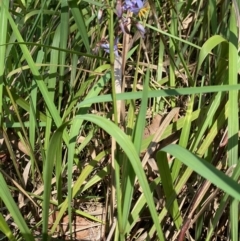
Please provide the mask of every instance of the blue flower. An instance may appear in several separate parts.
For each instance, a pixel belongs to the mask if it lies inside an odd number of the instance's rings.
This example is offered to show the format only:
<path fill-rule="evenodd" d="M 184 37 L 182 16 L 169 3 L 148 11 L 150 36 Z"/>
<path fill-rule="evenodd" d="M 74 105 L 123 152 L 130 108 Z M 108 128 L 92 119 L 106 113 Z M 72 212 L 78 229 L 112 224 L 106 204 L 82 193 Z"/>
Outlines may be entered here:
<path fill-rule="evenodd" d="M 125 0 L 124 4 L 123 5 L 123 10 L 125 11 L 130 10 L 128 11 L 135 13 L 133 14 L 138 14 L 140 11 L 144 6 L 144 2 L 141 0 Z"/>
<path fill-rule="evenodd" d="M 122 17 L 123 9 L 121 0 L 117 0 L 116 9 L 116 13 L 119 19 L 120 18 Z"/>
<path fill-rule="evenodd" d="M 99 45 L 105 52 L 110 53 L 110 45 L 106 40 L 102 40 L 99 44 Z M 113 51 L 114 49 L 114 54 L 116 57 L 119 56 L 118 51 L 118 38 L 115 38 L 114 42 Z"/>

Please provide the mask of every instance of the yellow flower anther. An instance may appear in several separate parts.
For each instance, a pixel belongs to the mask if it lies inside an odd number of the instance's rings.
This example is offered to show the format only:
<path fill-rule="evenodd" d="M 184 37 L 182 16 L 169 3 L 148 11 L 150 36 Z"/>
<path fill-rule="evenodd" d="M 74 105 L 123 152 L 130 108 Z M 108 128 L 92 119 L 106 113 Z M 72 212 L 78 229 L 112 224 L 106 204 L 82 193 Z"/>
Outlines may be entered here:
<path fill-rule="evenodd" d="M 144 7 L 140 9 L 139 14 L 138 12 L 139 17 L 145 17 L 148 12 L 150 9 L 149 5 L 147 3 L 145 7 L 144 5 Z"/>

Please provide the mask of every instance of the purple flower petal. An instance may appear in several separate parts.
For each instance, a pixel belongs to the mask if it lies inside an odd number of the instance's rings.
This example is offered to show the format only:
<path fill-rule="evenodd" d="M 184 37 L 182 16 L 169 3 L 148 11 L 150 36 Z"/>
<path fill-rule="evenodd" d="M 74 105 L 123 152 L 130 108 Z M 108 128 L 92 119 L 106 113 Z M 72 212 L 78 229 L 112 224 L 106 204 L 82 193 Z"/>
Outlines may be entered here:
<path fill-rule="evenodd" d="M 127 11 L 128 10 L 134 13 L 134 14 L 138 14 L 141 9 L 143 8 L 144 4 L 145 3 L 141 0 L 126 0 L 123 5 L 123 10 Z"/>
<path fill-rule="evenodd" d="M 119 50 L 115 50 L 114 53 L 115 57 L 118 57 L 119 56 L 118 51 Z"/>
<path fill-rule="evenodd" d="M 100 46 L 105 52 L 110 53 L 110 47 L 108 43 L 101 43 Z"/>
<path fill-rule="evenodd" d="M 117 36 L 114 40 L 114 47 L 118 48 L 117 47 L 119 39 Z"/>
<path fill-rule="evenodd" d="M 110 53 L 110 47 L 109 43 L 105 42 L 101 42 L 99 45 L 106 53 Z M 118 45 L 117 47 L 118 42 L 118 38 L 115 38 L 114 42 L 114 46 L 113 48 L 115 56 L 119 56 L 118 51 Z"/>
<path fill-rule="evenodd" d="M 123 9 L 122 4 L 120 0 L 117 0 L 116 9 L 116 13 L 119 19 L 120 18 L 122 17 Z"/>
<path fill-rule="evenodd" d="M 143 9 L 143 5 L 144 6 L 142 1 L 140 0 L 136 0 L 136 3 L 137 7 L 141 9 L 142 7 Z"/>

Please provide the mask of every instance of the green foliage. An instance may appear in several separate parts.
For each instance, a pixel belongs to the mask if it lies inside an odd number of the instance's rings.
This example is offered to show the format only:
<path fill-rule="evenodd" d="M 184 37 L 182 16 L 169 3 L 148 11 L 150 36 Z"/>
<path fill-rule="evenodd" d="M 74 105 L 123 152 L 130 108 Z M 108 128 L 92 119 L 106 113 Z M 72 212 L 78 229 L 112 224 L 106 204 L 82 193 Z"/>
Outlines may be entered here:
<path fill-rule="evenodd" d="M 228 215 L 228 225 L 226 233 L 230 232 L 231 240 L 238 240 L 239 170 L 238 142 L 239 121 L 238 94 L 240 87 L 238 83 L 239 65 L 239 5 L 237 1 L 182 2 L 149 0 L 142 10 L 146 13 L 129 17 L 125 11 L 118 18 L 116 7 L 119 1 L 100 2 L 87 0 L 81 1 L 45 1 L 0 1 L 0 123 L 1 127 L 0 144 L 0 209 L 0 235 L 10 240 L 33 240 L 39 238 L 46 240 L 51 237 L 67 235 L 83 240 L 81 229 L 75 227 L 76 216 L 84 218 L 104 227 L 101 235 L 111 240 L 177 240 L 191 240 L 210 240 L 213 234 L 221 231 L 222 212 Z M 88 201 L 100 204 L 106 217 L 99 217 L 84 206 Z M 211 213 L 213 196 L 220 205 Z M 120 46 L 114 46 L 117 35 Z M 61 225 L 67 220 L 68 229 Z M 224 131 L 228 138 L 222 140 Z M 161 116 L 157 123 L 154 118 Z M 125 23 L 126 18 L 132 23 Z"/>

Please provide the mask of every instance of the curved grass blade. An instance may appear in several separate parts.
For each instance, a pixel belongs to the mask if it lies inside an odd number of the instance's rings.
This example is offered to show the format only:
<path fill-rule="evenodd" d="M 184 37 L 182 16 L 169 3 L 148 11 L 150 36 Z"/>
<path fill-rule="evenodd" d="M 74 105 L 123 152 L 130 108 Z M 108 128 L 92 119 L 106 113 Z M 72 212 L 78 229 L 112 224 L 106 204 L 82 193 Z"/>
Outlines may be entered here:
<path fill-rule="evenodd" d="M 128 156 L 129 160 L 131 163 L 136 175 L 137 176 L 142 189 L 146 199 L 154 224 L 155 224 L 159 239 L 164 241 L 164 238 L 161 227 L 158 221 L 158 218 L 154 203 L 152 197 L 150 189 L 144 172 L 141 165 L 141 162 L 138 155 L 136 150 L 133 144 L 129 139 L 126 134 L 121 131 L 115 124 L 104 118 L 103 117 L 90 114 L 80 116 L 76 117 L 76 119 L 80 119 L 92 122 L 101 127 L 115 139 L 126 154 Z"/>
<path fill-rule="evenodd" d="M 165 241 L 164 236 L 161 227 L 160 223 L 158 222 L 158 218 L 154 203 L 148 183 L 144 172 L 142 168 L 141 162 L 134 146 L 125 133 L 122 132 L 122 130 L 110 121 L 100 116 L 95 115 L 91 114 L 84 114 L 86 115 L 76 116 L 72 122 L 87 121 L 91 122 L 97 125 L 103 129 L 113 137 L 118 143 L 128 157 L 137 176 L 142 189 L 145 195 L 146 201 L 149 207 L 150 212 L 157 231 L 158 237 L 159 239 Z M 63 204 L 59 213 L 63 214 L 67 207 L 67 203 L 68 199 L 66 199 Z M 50 190 L 46 193 L 49 193 L 49 194 L 46 198 L 49 200 Z M 61 127 L 61 131 L 65 127 L 65 125 Z M 49 210 L 45 210 L 46 213 Z M 53 154 L 48 153 L 52 156 Z M 46 176 L 51 174 L 46 174 Z M 73 197 L 74 195 L 76 193 L 73 193 Z M 47 203 L 48 201 L 44 201 Z"/>
<path fill-rule="evenodd" d="M 89 52 L 91 51 L 89 42 L 88 35 L 85 23 L 81 10 L 80 11 L 77 5 L 77 1 L 73 1 L 73 0 L 68 2 L 72 12 L 73 16 L 78 27 L 78 30 L 81 36 L 85 47 L 87 51 L 87 53 L 91 53 Z"/>
<path fill-rule="evenodd" d="M 4 218 L 0 212 L 0 231 L 11 241 L 16 241 L 16 240 L 12 232 Z"/>
<path fill-rule="evenodd" d="M 175 144 L 172 144 L 165 147 L 160 151 L 163 151 L 169 153 L 180 160 L 187 166 L 192 169 L 200 175 L 211 182 L 222 190 L 230 195 L 234 198 L 238 200 L 240 200 L 240 195 L 239 191 L 240 185 L 235 181 L 220 171 L 216 169 L 216 168 L 206 161 L 194 155 L 194 154 L 187 150 Z"/>
<path fill-rule="evenodd" d="M 227 43 L 226 39 L 219 35 L 215 35 L 215 36 L 210 37 L 203 45 L 200 52 L 199 57 L 199 59 L 197 67 L 197 73 L 198 73 L 201 66 L 204 60 L 207 56 L 207 55 L 211 53 L 211 50 L 221 43 Z"/>
<path fill-rule="evenodd" d="M 0 189 L 0 196 L 10 213 L 19 229 L 23 237 L 28 241 L 34 241 L 33 235 L 32 234 L 27 225 L 18 208 L 14 200 L 13 199 L 8 187 L 3 177 L 2 173 L 0 173 L 0 184 L 1 182 Z"/>

